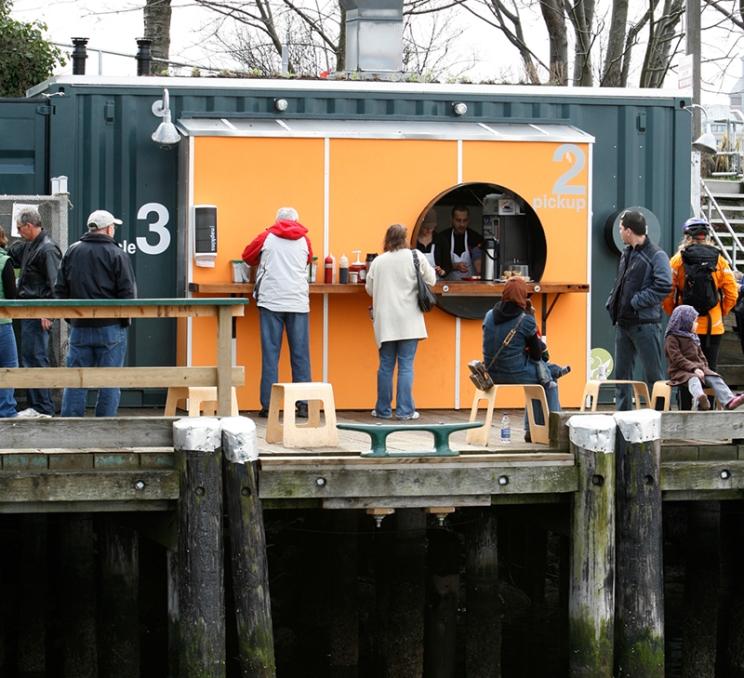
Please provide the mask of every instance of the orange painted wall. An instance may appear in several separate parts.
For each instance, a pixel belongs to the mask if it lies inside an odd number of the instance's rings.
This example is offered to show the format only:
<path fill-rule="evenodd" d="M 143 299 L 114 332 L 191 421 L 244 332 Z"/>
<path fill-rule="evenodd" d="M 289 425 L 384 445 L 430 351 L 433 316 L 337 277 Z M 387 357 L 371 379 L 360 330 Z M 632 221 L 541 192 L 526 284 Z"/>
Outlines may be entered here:
<path fill-rule="evenodd" d="M 507 187 L 532 205 L 543 227 L 547 243 L 547 261 L 542 280 L 546 282 L 589 282 L 588 259 L 589 240 L 587 231 L 588 215 L 589 156 L 590 146 L 582 145 L 577 148 L 584 154 L 583 169 L 567 182 L 568 186 L 585 189 L 583 195 L 569 197 L 584 197 L 584 208 L 578 210 L 565 207 L 552 207 L 540 206 L 540 202 L 545 203 L 543 196 L 552 196 L 557 181 L 580 164 L 575 153 L 563 154 L 557 161 L 553 158 L 559 143 L 470 142 L 463 145 L 463 182 L 491 182 Z M 563 294 L 557 302 L 548 321 L 546 335 L 551 356 L 554 361 L 572 366 L 572 372 L 560 381 L 561 405 L 577 407 L 580 403 L 583 387 L 587 378 L 586 363 L 588 353 L 587 336 L 588 315 L 586 294 Z M 463 328 L 463 342 L 472 342 L 474 332 L 480 342 L 480 328 L 469 324 L 467 329 Z M 540 307 L 545 300 L 540 298 L 538 302 L 538 320 Z"/>
<path fill-rule="evenodd" d="M 277 206 L 290 205 L 297 207 L 302 223 L 309 228 L 314 251 L 323 265 L 324 140 L 318 139 L 201 138 L 194 139 L 194 202 L 218 205 L 218 255 L 215 269 L 193 268 L 194 282 L 223 282 L 231 279 L 230 260 L 239 258 L 244 246 L 261 230 L 272 223 Z M 329 250 L 338 259 L 343 253 L 353 262 L 352 250 L 380 253 L 386 226 L 397 222 L 412 227 L 431 199 L 457 185 L 457 141 L 331 139 L 329 143 Z M 361 291 L 352 295 L 328 295 L 328 380 L 333 383 L 338 408 L 373 408 L 376 391 L 377 352 L 368 313 L 369 297 Z M 558 143 L 466 142 L 462 144 L 462 182 L 487 182 L 502 185 L 531 202 L 534 196 L 549 195 L 557 179 L 577 161 L 573 156 L 552 160 Z M 455 404 L 456 318 L 436 309 L 426 316 L 429 339 L 420 343 L 416 360 L 414 394 L 418 408 L 451 408 Z M 567 214 L 565 209 L 534 207 L 546 232 L 548 259 L 543 281 L 557 282 L 588 282 L 587 257 L 587 208 Z M 586 295 L 562 295 L 548 323 L 549 344 L 554 360 L 573 365 L 573 373 L 561 381 L 562 404 L 577 407 L 585 378 L 587 309 Z M 241 409 L 259 408 L 260 352 L 257 309 L 252 303 L 237 324 L 237 361 L 246 367 L 246 384 L 239 392 Z M 460 405 L 468 408 L 471 390 L 466 363 L 481 356 L 481 321 L 461 320 L 460 325 Z M 314 379 L 322 380 L 323 296 L 311 295 L 311 361 Z M 192 364 L 215 364 L 214 334 L 208 319 L 193 321 Z M 280 380 L 291 379 L 286 344 L 280 362 Z M 569 183 L 588 187 L 587 164 Z M 590 147 L 581 146 L 587 158 Z"/>

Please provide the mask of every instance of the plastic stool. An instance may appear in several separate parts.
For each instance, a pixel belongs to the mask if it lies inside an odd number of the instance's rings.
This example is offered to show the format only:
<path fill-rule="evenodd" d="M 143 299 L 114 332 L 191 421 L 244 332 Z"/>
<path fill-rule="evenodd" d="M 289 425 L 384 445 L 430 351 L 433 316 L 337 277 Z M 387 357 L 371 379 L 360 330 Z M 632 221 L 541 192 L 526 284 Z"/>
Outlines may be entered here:
<path fill-rule="evenodd" d="M 627 380 L 589 380 L 586 383 L 582 397 L 580 411 L 583 412 L 587 410 L 587 398 L 590 402 L 589 408 L 591 412 L 595 412 L 597 407 L 600 387 L 606 385 L 626 385 L 632 387 L 635 406 L 635 409 L 640 409 L 644 407 L 641 400 L 645 401 L 647 407 L 651 407 L 652 400 L 649 399 L 648 387 L 646 383 L 641 381 Z"/>
<path fill-rule="evenodd" d="M 189 416 L 198 416 L 202 413 L 207 416 L 215 416 L 217 409 L 217 387 L 169 387 L 164 410 L 164 416 L 175 416 L 178 404 L 186 399 L 188 403 L 187 411 Z M 238 416 L 239 413 L 235 387 L 231 387 L 231 416 Z"/>
<path fill-rule="evenodd" d="M 281 443 L 285 447 L 330 447 L 338 445 L 338 437 L 334 397 L 331 384 L 319 382 L 298 382 L 294 383 L 276 383 L 271 386 L 271 397 L 265 438 L 267 443 Z M 295 406 L 297 401 L 308 401 L 308 419 L 306 424 L 300 425 L 296 424 Z M 321 404 L 325 415 L 325 422 L 321 427 L 320 416 Z M 278 418 L 282 409 L 284 414 L 282 423 Z"/>
<path fill-rule="evenodd" d="M 487 446 L 493 417 L 493 412 L 498 391 L 507 388 L 517 388 L 522 390 L 525 396 L 530 435 L 533 443 L 549 444 L 549 411 L 544 388 L 537 384 L 496 384 L 487 391 L 475 389 L 469 422 L 475 421 L 478 415 L 480 401 L 487 401 L 485 422 L 482 427 L 469 430 L 466 435 L 467 444 Z M 532 402 L 539 401 L 543 416 L 543 424 L 536 424 Z"/>

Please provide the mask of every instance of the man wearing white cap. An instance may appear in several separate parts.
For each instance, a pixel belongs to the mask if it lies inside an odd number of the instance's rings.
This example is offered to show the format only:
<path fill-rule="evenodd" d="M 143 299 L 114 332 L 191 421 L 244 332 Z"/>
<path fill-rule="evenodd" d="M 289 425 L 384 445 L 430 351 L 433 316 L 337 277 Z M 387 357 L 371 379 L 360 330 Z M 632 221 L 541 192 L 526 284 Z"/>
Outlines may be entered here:
<path fill-rule="evenodd" d="M 69 248 L 62 259 L 54 291 L 56 298 L 79 299 L 130 299 L 136 297 L 136 283 L 130 259 L 114 240 L 115 228 L 121 221 L 105 210 L 95 210 L 87 219 L 88 232 Z M 71 321 L 67 367 L 123 367 L 127 346 L 127 329 L 130 323 L 129 319 L 90 318 Z M 85 416 L 86 390 L 68 388 L 64 390 L 61 416 Z M 96 416 L 116 416 L 120 397 L 120 388 L 99 388 L 95 411 Z"/>

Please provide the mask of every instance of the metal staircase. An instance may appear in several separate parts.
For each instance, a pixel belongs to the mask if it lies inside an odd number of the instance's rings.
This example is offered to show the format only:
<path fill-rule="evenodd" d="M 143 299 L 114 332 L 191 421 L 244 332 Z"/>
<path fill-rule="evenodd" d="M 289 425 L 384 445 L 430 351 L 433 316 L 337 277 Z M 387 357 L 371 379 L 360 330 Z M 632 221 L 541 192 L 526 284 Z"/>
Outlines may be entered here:
<path fill-rule="evenodd" d="M 713 228 L 712 233 L 713 238 L 733 268 L 744 267 L 744 184 L 740 181 L 728 181 L 712 179 L 701 180 L 701 211 Z"/>

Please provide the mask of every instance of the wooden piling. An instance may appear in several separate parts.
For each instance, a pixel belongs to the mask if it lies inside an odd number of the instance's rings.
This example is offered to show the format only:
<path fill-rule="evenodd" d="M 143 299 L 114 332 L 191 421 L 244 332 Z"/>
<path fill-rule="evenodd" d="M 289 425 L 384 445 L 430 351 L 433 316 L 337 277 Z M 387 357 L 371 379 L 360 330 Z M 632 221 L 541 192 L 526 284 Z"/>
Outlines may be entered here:
<path fill-rule="evenodd" d="M 503 605 L 499 594 L 498 575 L 498 545 L 497 520 L 494 506 L 470 511 L 473 521 L 466 535 L 465 564 L 467 614 L 466 619 L 465 655 L 466 675 L 470 678 L 499 678 L 501 673 L 502 621 Z"/>
<path fill-rule="evenodd" d="M 328 593 L 329 672 L 329 678 L 356 678 L 359 674 L 359 626 L 360 620 L 358 587 L 358 512 L 353 510 L 326 511 L 330 528 L 328 550 L 327 583 L 325 589 Z"/>
<path fill-rule="evenodd" d="M 662 544 L 662 508 L 660 478 L 660 413 L 650 410 L 627 411 L 614 414 L 618 429 L 616 440 L 616 523 L 617 527 L 616 586 L 617 595 L 615 637 L 616 675 L 624 677 L 664 678 L 664 622 Z"/>
<path fill-rule="evenodd" d="M 107 678 L 129 678 L 140 675 L 139 597 L 139 539 L 136 530 L 118 522 L 116 517 L 104 515 L 98 519 L 98 550 L 100 559 L 99 630 L 100 647 L 99 652 L 99 666 L 101 674 Z"/>
<path fill-rule="evenodd" d="M 694 501 L 688 505 L 688 532 L 686 562 L 682 655 L 682 678 L 713 678 L 716 674 L 716 662 L 718 638 L 719 597 L 721 574 L 720 533 L 721 508 L 720 501 Z"/>
<path fill-rule="evenodd" d="M 181 493 L 177 508 L 178 516 L 178 535 L 179 675 L 183 678 L 224 678 L 226 669 L 222 518 L 222 458 L 220 421 L 213 418 L 196 417 L 177 420 L 173 425 L 174 444 L 180 475 Z"/>
<path fill-rule="evenodd" d="M 578 479 L 578 489 L 573 498 L 571 529 L 571 551 L 569 585 L 569 675 L 573 678 L 613 678 L 613 660 L 615 593 L 614 573 L 615 569 L 615 423 L 612 417 L 598 415 L 572 418 L 568 421 L 571 448 L 576 460 Z"/>
<path fill-rule="evenodd" d="M 19 603 L 17 622 L 17 673 L 21 676 L 41 676 L 47 673 L 46 651 L 49 602 L 49 590 L 47 538 L 47 515 L 32 515 L 18 516 L 20 531 L 19 573 L 16 580 L 19 584 L 18 598 Z M 0 675 L 6 675 L 0 664 Z"/>
<path fill-rule="evenodd" d="M 169 548 L 166 553 L 167 620 L 168 648 L 168 678 L 178 678 L 179 635 L 178 588 L 178 549 L 176 544 L 176 548 Z"/>
<path fill-rule="evenodd" d="M 459 573 L 461 554 L 459 535 L 452 530 L 441 527 L 428 530 L 428 553 L 426 607 L 424 673 L 428 678 L 453 678 L 455 674 L 457 652 L 456 635 L 460 580 Z"/>
<path fill-rule="evenodd" d="M 423 674 L 423 650 L 426 560 L 426 514 L 420 509 L 403 509 L 395 511 L 397 523 L 394 541 L 389 596 L 388 619 L 384 631 L 383 678 L 395 678 L 403 676 L 407 678 L 420 678 Z"/>
<path fill-rule="evenodd" d="M 225 496 L 231 552 L 230 556 L 241 675 L 245 678 L 272 678 L 276 675 L 266 545 L 262 508 L 258 493 L 257 449 L 255 424 L 249 418 L 231 417 L 222 420 L 222 442 L 225 461 Z"/>
<path fill-rule="evenodd" d="M 61 579 L 59 583 L 60 597 L 60 608 L 59 621 L 62 640 L 63 664 L 62 676 L 73 678 L 97 678 L 98 668 L 96 609 L 96 569 L 93 520 L 89 514 L 64 515 L 60 527 L 60 559 Z"/>

